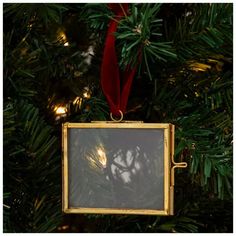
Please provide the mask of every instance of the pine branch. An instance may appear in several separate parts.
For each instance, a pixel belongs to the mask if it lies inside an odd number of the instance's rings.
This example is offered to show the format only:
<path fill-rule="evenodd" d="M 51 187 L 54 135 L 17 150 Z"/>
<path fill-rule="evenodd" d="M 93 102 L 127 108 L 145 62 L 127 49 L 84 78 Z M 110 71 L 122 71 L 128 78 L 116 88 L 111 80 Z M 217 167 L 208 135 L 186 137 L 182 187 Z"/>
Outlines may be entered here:
<path fill-rule="evenodd" d="M 217 53 L 221 54 L 232 55 L 232 4 L 218 4 L 195 4 L 195 7 L 191 9 L 191 11 L 184 13 L 186 14 L 177 20 L 176 28 L 175 30 L 171 29 L 170 30 L 175 33 L 174 38 L 174 43 L 176 46 L 178 57 L 182 60 L 189 58 L 205 58 L 210 55 Z"/>
<path fill-rule="evenodd" d="M 14 104 L 14 112 L 18 113 L 11 125 L 15 129 L 10 138 L 10 142 L 4 144 L 4 173 L 5 177 L 4 182 L 6 192 L 10 192 L 11 196 L 5 204 L 10 206 L 9 219 L 11 220 L 12 229 L 6 228 L 5 231 L 26 232 L 49 232 L 54 231 L 61 219 L 60 194 L 60 178 L 57 177 L 60 175 L 60 164 L 58 140 L 51 135 L 52 131 L 51 127 L 47 126 L 44 121 L 39 115 L 38 110 L 32 105 L 24 101 Z M 12 221 L 16 216 L 18 221 Z"/>

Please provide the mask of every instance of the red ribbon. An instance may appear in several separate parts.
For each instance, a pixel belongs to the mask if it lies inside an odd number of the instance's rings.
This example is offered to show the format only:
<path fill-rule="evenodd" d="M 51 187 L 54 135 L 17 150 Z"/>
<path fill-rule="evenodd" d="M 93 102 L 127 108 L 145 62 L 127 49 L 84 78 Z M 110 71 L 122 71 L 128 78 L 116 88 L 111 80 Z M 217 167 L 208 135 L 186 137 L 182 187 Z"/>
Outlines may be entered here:
<path fill-rule="evenodd" d="M 101 85 L 104 93 L 106 97 L 110 108 L 110 112 L 115 116 L 120 117 L 120 112 L 125 113 L 127 103 L 134 75 L 136 71 L 136 67 L 132 69 L 128 65 L 124 72 L 120 73 L 115 47 L 115 39 L 114 32 L 116 32 L 119 20 L 126 14 L 128 13 L 128 3 L 119 4 L 113 3 L 108 5 L 115 14 L 115 20 L 111 19 L 109 26 L 105 43 L 103 58 L 101 69 Z"/>

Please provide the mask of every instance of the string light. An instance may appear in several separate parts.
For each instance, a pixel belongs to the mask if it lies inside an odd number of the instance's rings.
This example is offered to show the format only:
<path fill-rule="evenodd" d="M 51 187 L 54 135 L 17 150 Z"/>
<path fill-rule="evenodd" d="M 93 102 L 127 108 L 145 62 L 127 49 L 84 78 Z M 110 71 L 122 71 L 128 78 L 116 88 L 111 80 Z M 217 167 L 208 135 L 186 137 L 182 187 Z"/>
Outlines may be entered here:
<path fill-rule="evenodd" d="M 58 121 L 63 118 L 67 116 L 67 108 L 64 106 L 55 106 L 54 111 L 56 115 L 55 120 Z"/>
<path fill-rule="evenodd" d="M 83 96 L 84 98 L 89 99 L 91 96 L 91 92 L 89 88 L 87 87 L 84 88 Z"/>
<path fill-rule="evenodd" d="M 194 71 L 199 72 L 197 71 L 201 71 L 203 72 L 209 69 L 211 69 L 211 66 L 207 64 L 196 62 L 194 62 L 190 61 L 189 68 Z"/>
<path fill-rule="evenodd" d="M 69 225 L 62 225 L 64 226 L 58 227 L 58 229 L 59 231 L 69 229 Z"/>
<path fill-rule="evenodd" d="M 81 109 L 83 98 L 82 97 L 78 97 L 78 96 L 73 100 L 73 104 L 75 107 L 75 111 L 78 111 L 78 109 Z"/>
<path fill-rule="evenodd" d="M 91 97 L 90 93 L 86 92 L 84 92 L 83 95 L 84 98 L 90 98 Z"/>
<path fill-rule="evenodd" d="M 78 105 L 79 107 L 80 108 L 82 104 L 82 100 L 84 100 L 82 98 L 77 96 L 73 101 L 73 105 Z"/>
<path fill-rule="evenodd" d="M 58 115 L 62 115 L 67 113 L 67 108 L 62 106 L 58 106 L 57 108 L 57 105 L 54 109 L 54 110 L 57 116 Z"/>
<path fill-rule="evenodd" d="M 57 37 L 58 41 L 62 43 L 63 43 L 64 46 L 67 47 L 69 46 L 69 43 L 67 39 L 66 34 L 62 31 L 60 31 Z"/>

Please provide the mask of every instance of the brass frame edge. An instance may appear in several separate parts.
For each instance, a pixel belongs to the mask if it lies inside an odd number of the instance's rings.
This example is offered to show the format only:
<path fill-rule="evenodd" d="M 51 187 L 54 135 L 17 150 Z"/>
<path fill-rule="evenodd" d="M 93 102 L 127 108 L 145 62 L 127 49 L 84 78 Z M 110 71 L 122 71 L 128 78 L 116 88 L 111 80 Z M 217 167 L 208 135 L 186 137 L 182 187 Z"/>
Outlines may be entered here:
<path fill-rule="evenodd" d="M 158 210 L 140 209 L 123 209 L 105 208 L 69 208 L 65 210 L 65 213 L 70 213 L 74 214 L 78 213 L 85 214 L 131 214 L 148 215 L 168 215 L 168 211 L 164 210 Z"/>
<path fill-rule="evenodd" d="M 63 190 L 62 207 L 63 212 L 65 212 L 67 211 L 69 207 L 68 200 L 68 144 L 67 140 L 68 136 L 68 124 L 70 123 L 65 123 L 64 122 L 62 131 L 63 133 L 62 142 L 63 152 L 62 169 L 62 178 L 63 182 L 62 187 Z"/>
<path fill-rule="evenodd" d="M 61 170 L 61 174 L 62 190 L 62 210 L 64 213 L 64 145 L 65 147 L 64 140 L 64 125 L 66 125 L 62 123 L 62 130 L 61 134 L 62 134 L 61 140 L 62 144 L 62 157 L 61 164 L 62 162 Z"/>
<path fill-rule="evenodd" d="M 123 120 L 120 122 L 119 123 L 145 123 L 142 121 L 135 121 L 127 120 Z M 91 121 L 91 123 L 118 123 L 116 121 Z"/>
<path fill-rule="evenodd" d="M 172 165 L 174 158 L 175 142 L 175 126 L 171 124 L 170 127 L 170 158 L 172 162 L 171 165 Z M 170 183 L 170 206 L 169 204 L 170 211 L 170 215 L 174 215 L 174 190 L 173 179 L 174 177 L 172 173 L 172 167 L 170 170 L 170 178 L 171 176 Z"/>
<path fill-rule="evenodd" d="M 169 190 L 170 182 L 170 155 L 169 148 L 168 148 L 170 144 L 170 128 L 168 124 L 168 127 L 164 129 L 164 208 L 166 212 L 167 210 L 167 214 L 169 214 L 170 196 Z"/>
<path fill-rule="evenodd" d="M 127 122 L 122 123 L 112 122 L 95 122 L 91 123 L 66 123 L 68 128 L 134 128 L 132 129 L 139 128 L 151 128 L 149 129 L 155 128 L 164 129 L 169 128 L 170 124 L 168 123 L 159 124 L 151 123 L 132 122 L 131 123 Z"/>

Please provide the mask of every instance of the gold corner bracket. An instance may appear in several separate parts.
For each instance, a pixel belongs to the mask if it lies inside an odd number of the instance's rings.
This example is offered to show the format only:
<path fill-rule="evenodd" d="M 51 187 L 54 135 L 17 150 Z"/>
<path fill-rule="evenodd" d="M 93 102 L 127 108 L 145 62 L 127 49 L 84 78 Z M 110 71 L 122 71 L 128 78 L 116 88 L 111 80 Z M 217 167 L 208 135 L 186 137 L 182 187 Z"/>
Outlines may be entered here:
<path fill-rule="evenodd" d="M 180 163 L 175 162 L 174 157 L 174 143 L 175 131 L 175 127 L 174 125 L 170 125 L 171 137 L 171 148 L 170 152 L 171 160 L 171 171 L 170 190 L 170 215 L 173 215 L 174 213 L 174 194 L 175 176 L 175 168 L 186 168 L 187 166 L 187 162 L 178 162 Z"/>

